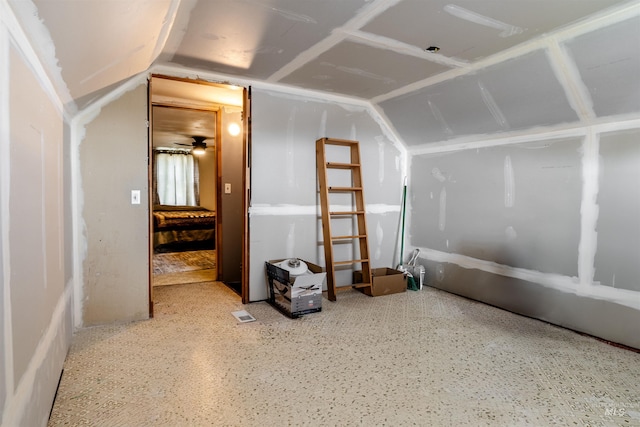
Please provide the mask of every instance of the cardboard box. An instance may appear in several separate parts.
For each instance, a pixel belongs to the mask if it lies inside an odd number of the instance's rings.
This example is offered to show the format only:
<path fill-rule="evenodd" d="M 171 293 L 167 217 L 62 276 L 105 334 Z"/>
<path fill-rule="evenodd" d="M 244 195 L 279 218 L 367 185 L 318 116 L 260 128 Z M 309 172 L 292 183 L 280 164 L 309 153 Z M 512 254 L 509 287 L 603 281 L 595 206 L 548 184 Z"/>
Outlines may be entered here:
<path fill-rule="evenodd" d="M 323 285 L 326 279 L 326 273 L 322 272 L 322 268 L 314 264 L 303 260 L 307 265 L 311 273 L 292 277 L 288 271 L 274 264 L 276 264 L 286 259 L 272 260 L 265 263 L 269 292 L 269 303 L 286 315 L 293 318 L 306 314 L 321 311 Z"/>
<path fill-rule="evenodd" d="M 407 279 L 401 271 L 389 268 L 377 268 L 372 270 L 372 286 L 369 288 L 356 288 L 370 296 L 379 296 L 403 292 L 405 292 L 407 288 Z M 354 283 L 363 283 L 363 276 L 361 271 L 354 271 Z"/>

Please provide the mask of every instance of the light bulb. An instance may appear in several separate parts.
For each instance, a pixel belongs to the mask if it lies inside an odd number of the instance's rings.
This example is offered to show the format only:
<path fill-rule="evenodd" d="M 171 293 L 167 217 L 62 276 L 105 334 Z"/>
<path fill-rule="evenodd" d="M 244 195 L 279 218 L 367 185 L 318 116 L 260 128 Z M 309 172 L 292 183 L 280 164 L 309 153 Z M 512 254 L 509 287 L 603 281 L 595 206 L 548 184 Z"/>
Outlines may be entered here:
<path fill-rule="evenodd" d="M 231 123 L 228 127 L 228 131 L 230 135 L 235 136 L 239 135 L 241 130 L 239 125 L 236 123 Z"/>

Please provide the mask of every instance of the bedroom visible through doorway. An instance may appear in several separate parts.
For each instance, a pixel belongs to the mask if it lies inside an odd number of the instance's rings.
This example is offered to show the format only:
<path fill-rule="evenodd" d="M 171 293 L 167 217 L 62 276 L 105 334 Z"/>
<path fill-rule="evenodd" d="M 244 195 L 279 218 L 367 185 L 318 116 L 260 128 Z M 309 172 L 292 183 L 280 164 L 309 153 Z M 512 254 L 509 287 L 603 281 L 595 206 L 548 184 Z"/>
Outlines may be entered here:
<path fill-rule="evenodd" d="M 150 306 L 153 310 L 153 287 L 222 280 L 233 289 L 233 285 L 240 282 L 242 275 L 233 276 L 234 270 L 241 272 L 243 226 L 231 228 L 235 219 L 229 218 L 223 228 L 224 212 L 244 205 L 242 182 L 235 181 L 232 172 L 242 169 L 245 142 L 243 121 L 244 89 L 233 86 L 153 75 L 150 82 L 150 107 L 149 111 L 150 131 L 150 245 L 151 261 Z M 232 194 L 222 190 L 232 186 L 236 191 Z M 242 298 L 242 286 L 234 289 Z M 229 266 L 227 274 L 223 275 L 224 266 Z M 235 239 L 237 245 L 225 243 Z"/>

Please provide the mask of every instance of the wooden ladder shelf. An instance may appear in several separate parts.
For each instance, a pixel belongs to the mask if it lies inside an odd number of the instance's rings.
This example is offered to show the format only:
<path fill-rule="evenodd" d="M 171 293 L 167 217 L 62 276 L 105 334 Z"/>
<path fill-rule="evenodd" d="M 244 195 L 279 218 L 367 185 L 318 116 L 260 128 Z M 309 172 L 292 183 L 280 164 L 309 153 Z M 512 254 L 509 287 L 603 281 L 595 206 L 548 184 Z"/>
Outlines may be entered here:
<path fill-rule="evenodd" d="M 336 291 L 352 287 L 361 288 L 371 287 L 371 270 L 370 265 L 363 189 L 359 145 L 357 141 L 326 138 L 316 140 L 316 151 L 322 219 L 323 237 L 327 277 L 328 299 L 336 302 Z M 360 264 L 362 272 L 363 282 L 346 286 L 336 286 L 336 266 L 356 265 Z M 350 241 L 357 242 L 356 246 L 359 250 L 359 259 L 334 261 L 334 243 L 346 243 Z M 331 211 L 330 193 L 352 194 L 352 209 L 339 211 Z M 327 162 L 326 145 L 347 147 L 349 154 L 349 159 L 347 163 Z M 327 174 L 328 169 L 338 169 L 350 171 L 351 179 L 345 186 L 329 186 Z M 345 235 L 332 235 L 332 220 L 339 219 L 352 218 L 354 224 L 352 233 Z"/>

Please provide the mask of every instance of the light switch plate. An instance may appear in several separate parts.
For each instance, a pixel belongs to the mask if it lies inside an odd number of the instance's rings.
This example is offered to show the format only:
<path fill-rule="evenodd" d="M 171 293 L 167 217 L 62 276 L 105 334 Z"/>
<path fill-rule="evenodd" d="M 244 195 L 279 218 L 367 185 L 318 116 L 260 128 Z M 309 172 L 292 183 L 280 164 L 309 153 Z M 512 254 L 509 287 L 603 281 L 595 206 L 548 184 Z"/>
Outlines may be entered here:
<path fill-rule="evenodd" d="M 132 190 L 131 193 L 131 204 L 139 204 L 141 203 L 140 198 L 140 190 Z"/>
<path fill-rule="evenodd" d="M 225 194 L 231 194 L 231 184 L 229 183 L 225 183 L 225 185 L 224 190 Z"/>

